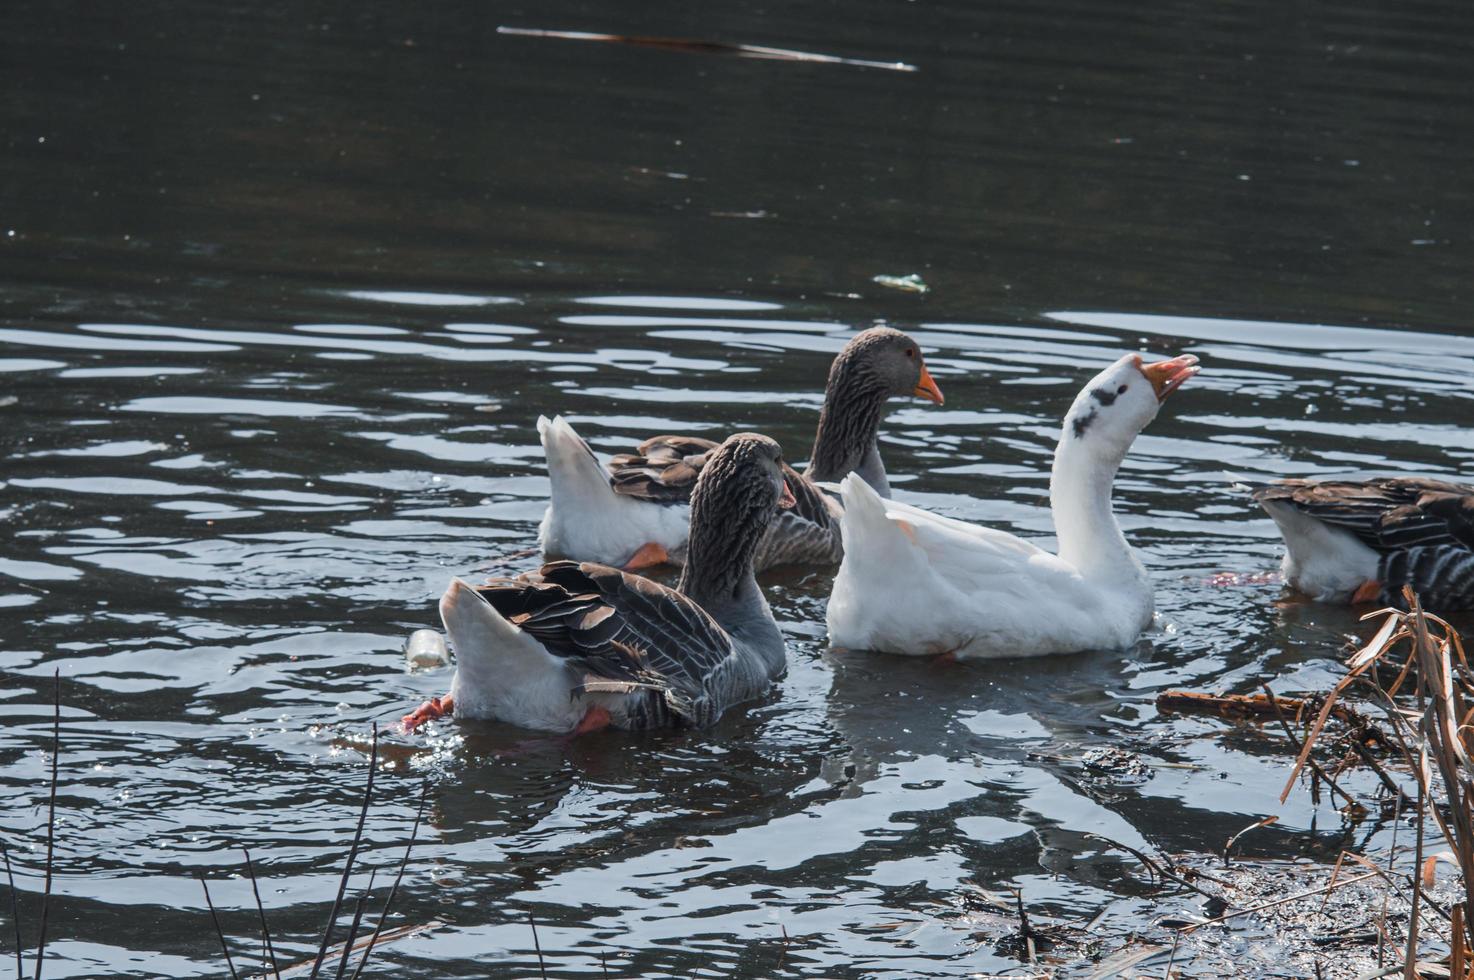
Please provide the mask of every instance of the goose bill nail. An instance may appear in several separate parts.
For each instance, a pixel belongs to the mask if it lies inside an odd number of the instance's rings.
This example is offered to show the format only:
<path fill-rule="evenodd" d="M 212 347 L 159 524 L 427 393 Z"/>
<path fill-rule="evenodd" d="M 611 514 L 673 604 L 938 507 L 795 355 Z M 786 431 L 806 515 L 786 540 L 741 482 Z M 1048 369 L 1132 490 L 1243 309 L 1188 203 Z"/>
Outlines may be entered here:
<path fill-rule="evenodd" d="M 779 509 L 788 509 L 796 506 L 796 499 L 789 486 L 786 480 L 784 480 L 782 494 L 778 503 Z"/>
<path fill-rule="evenodd" d="M 913 391 L 913 396 L 926 398 L 940 406 L 944 404 L 944 396 L 924 364 L 921 369 L 919 381 Z"/>

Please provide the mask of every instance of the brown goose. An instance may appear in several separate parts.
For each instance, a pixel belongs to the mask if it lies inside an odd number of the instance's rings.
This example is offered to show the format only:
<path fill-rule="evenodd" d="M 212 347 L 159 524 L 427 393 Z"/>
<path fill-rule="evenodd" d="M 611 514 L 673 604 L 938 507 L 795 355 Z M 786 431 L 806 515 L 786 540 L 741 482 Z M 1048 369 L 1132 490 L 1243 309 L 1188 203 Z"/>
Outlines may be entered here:
<path fill-rule="evenodd" d="M 1474 609 L 1474 487 L 1424 478 L 1384 478 L 1364 481 L 1287 481 L 1249 487 L 1253 496 L 1275 520 L 1288 547 L 1282 566 L 1286 581 L 1315 600 L 1342 603 L 1375 602 L 1400 605 L 1402 586 L 1411 586 L 1430 610 Z"/>
<path fill-rule="evenodd" d="M 737 434 L 711 453 L 692 491 L 689 555 L 677 589 L 605 565 L 557 561 L 517 578 L 497 579 L 477 589 L 455 578 L 440 601 L 441 616 L 456 652 L 457 670 L 449 695 L 428 701 L 402 721 L 406 730 L 442 715 L 498 720 L 543 731 L 582 733 L 611 725 L 621 728 L 702 727 L 716 722 L 728 707 L 762 694 L 786 668 L 785 642 L 753 574 L 753 555 L 778 509 L 792 505 L 778 444 L 763 435 Z"/>
<path fill-rule="evenodd" d="M 539 529 L 539 543 L 545 556 L 598 561 L 631 569 L 684 560 L 691 490 L 717 444 L 704 438 L 670 435 L 656 436 L 641 444 L 636 453 L 615 456 L 605 472 L 587 445 L 562 418 L 538 418 L 538 428 L 550 470 L 551 500 Z M 889 397 L 915 395 L 942 405 L 943 395 L 929 374 L 918 345 L 901 331 L 880 327 L 863 331 L 852 338 L 833 360 L 809 466 L 802 476 L 790 469 L 785 472 L 798 504 L 774 522 L 754 558 L 758 570 L 789 563 L 833 564 L 842 556 L 839 526 L 840 505 L 814 484 L 837 481 L 853 470 L 885 497 L 890 491 L 878 447 L 878 433 Z"/>

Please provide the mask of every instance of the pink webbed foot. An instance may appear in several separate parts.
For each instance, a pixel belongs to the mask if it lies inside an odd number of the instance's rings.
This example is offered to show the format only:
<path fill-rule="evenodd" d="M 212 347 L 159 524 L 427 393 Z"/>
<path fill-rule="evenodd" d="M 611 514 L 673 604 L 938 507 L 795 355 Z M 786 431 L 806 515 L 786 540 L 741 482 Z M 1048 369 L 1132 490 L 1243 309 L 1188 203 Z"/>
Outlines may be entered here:
<path fill-rule="evenodd" d="M 654 542 L 643 544 L 621 568 L 625 571 L 635 571 L 669 563 L 669 555 L 664 547 Z"/>
<path fill-rule="evenodd" d="M 454 702 L 451 693 L 441 697 L 429 699 L 412 712 L 404 716 L 401 721 L 401 729 L 405 734 L 412 733 L 427 722 L 452 715 L 454 708 Z"/>

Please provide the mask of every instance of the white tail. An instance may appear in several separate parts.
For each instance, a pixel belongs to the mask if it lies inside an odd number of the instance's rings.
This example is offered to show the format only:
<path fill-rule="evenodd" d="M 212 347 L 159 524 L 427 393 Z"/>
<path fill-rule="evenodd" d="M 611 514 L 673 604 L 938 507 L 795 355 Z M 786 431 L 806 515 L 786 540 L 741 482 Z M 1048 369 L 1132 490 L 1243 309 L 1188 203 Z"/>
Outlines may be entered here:
<path fill-rule="evenodd" d="M 549 653 L 538 641 L 509 622 L 465 581 L 455 577 L 438 603 L 442 621 L 455 649 L 457 670 L 452 689 L 457 717 L 498 719 L 540 730 L 566 731 L 576 724 L 582 710 L 570 697 L 571 675 L 564 663 Z"/>
<path fill-rule="evenodd" d="M 548 467 L 552 494 L 555 503 L 559 497 L 605 499 L 615 496 L 607 475 L 587 444 L 560 415 L 550 420 L 545 416 L 539 416 L 537 426 Z"/>
<path fill-rule="evenodd" d="M 673 554 L 685 545 L 690 509 L 684 505 L 661 505 L 616 494 L 606 472 L 585 441 L 560 417 L 540 417 L 537 425 L 547 461 L 550 484 L 550 502 L 539 528 L 539 544 L 545 558 L 564 558 L 622 566 L 642 546 L 654 542 Z"/>

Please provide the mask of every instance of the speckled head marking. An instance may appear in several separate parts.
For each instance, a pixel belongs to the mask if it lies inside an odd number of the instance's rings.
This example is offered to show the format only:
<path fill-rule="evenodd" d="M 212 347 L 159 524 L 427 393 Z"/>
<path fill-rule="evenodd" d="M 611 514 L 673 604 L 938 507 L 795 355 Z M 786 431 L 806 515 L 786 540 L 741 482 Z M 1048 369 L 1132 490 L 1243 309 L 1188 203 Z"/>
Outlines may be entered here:
<path fill-rule="evenodd" d="M 1123 451 L 1155 415 L 1163 399 L 1198 371 L 1195 357 L 1186 355 L 1145 366 L 1139 354 L 1128 354 L 1117 360 L 1088 383 L 1078 396 L 1066 416 L 1066 433 L 1070 441 L 1087 445 L 1095 443 L 1104 451 Z"/>

